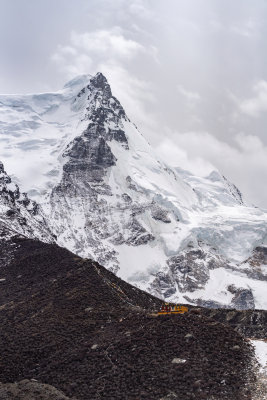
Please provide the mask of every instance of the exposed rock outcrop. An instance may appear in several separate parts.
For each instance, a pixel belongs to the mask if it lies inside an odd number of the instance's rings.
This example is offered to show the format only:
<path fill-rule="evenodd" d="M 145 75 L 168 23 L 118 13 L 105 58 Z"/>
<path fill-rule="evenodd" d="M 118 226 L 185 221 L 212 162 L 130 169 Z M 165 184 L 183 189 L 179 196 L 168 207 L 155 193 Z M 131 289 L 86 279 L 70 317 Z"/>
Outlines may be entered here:
<path fill-rule="evenodd" d="M 46 217 L 45 217 L 41 208 L 36 202 L 29 199 L 26 193 L 21 193 L 21 192 L 17 184 L 14 184 L 9 176 L 5 171 L 3 163 L 0 161 L 0 235 L 3 239 L 15 235 L 23 235 L 27 237 L 40 239 L 44 241 L 51 242 L 55 240 L 55 238 L 50 229 Z"/>
<path fill-rule="evenodd" d="M 23 400 L 71 400 L 70 398 L 65 396 L 63 393 L 52 386 L 51 385 L 43 384 L 33 380 L 33 381 L 25 379 L 19 382 L 13 383 L 5 383 L 7 384 L 0 383 L 0 399 L 5 400 L 14 400 L 16 399 Z M 76 400 L 73 397 L 72 400 Z"/>

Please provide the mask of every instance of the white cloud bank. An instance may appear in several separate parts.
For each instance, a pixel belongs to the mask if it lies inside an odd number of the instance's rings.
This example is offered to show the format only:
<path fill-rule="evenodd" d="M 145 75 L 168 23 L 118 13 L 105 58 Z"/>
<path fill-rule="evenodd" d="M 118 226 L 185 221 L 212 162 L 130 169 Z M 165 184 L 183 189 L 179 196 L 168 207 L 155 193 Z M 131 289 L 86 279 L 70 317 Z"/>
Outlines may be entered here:
<path fill-rule="evenodd" d="M 182 95 L 189 106 L 195 106 L 201 99 L 201 97 L 199 93 L 186 89 L 183 85 L 178 85 L 177 88 L 179 93 Z"/>
<path fill-rule="evenodd" d="M 118 27 L 114 27 L 110 29 L 79 33 L 75 31 L 71 33 L 69 42 L 66 46 L 59 45 L 51 59 L 68 79 L 80 74 L 102 72 L 107 76 L 114 93 L 122 103 L 133 122 L 140 126 L 146 137 L 156 138 L 155 142 L 159 155 L 173 166 L 177 166 L 189 170 L 198 175 L 206 176 L 214 169 L 219 169 L 222 173 L 239 186 L 241 190 L 245 193 L 248 200 L 256 204 L 267 204 L 267 194 L 263 182 L 267 182 L 267 148 L 258 136 L 245 133 L 234 133 L 230 141 L 225 141 L 209 132 L 197 131 L 182 133 L 176 133 L 168 127 L 168 120 L 164 121 L 164 125 L 158 124 L 157 111 L 152 111 L 156 98 L 156 90 L 154 85 L 148 80 L 141 79 L 131 72 L 131 66 L 137 61 L 148 59 L 157 62 L 157 49 L 152 45 L 146 46 L 128 37 L 129 33 Z M 253 97 L 241 100 L 232 95 L 235 113 L 239 118 L 244 114 L 251 118 L 256 118 L 262 113 L 267 111 L 267 82 L 263 80 L 256 83 L 253 87 Z M 177 82 L 176 89 L 181 104 L 189 111 L 192 121 L 197 120 L 197 110 L 205 100 L 198 91 L 190 89 L 185 85 Z"/>
<path fill-rule="evenodd" d="M 92 0 L 89 6 L 86 0 L 76 0 L 82 11 L 75 14 L 79 6 L 71 7 L 72 13 L 68 30 L 61 37 L 55 37 L 50 53 L 49 71 L 54 80 L 60 84 L 80 74 L 93 74 L 100 71 L 108 78 L 114 95 L 120 100 L 130 118 L 153 146 L 157 147 L 165 160 L 203 175 L 208 174 L 211 169 L 217 168 L 238 186 L 255 204 L 267 206 L 267 192 L 264 186 L 266 179 L 266 158 L 267 86 L 265 46 L 267 7 L 262 0 L 255 5 L 247 0 L 238 0 L 222 5 L 221 0 L 170 0 L 167 8 L 164 0 L 120 0 L 113 2 L 106 0 Z M 61 27 L 57 17 L 55 27 Z"/>
<path fill-rule="evenodd" d="M 254 96 L 248 99 L 241 101 L 240 106 L 240 111 L 245 114 L 251 117 L 255 118 L 259 117 L 261 113 L 267 112 L 267 81 L 263 80 L 262 80 L 258 82 L 253 86 L 253 90 Z"/>
<path fill-rule="evenodd" d="M 109 30 L 98 30 L 80 33 L 72 31 L 68 45 L 63 46 L 59 45 L 56 52 L 51 57 L 51 59 L 68 80 L 78 75 L 90 73 L 93 74 L 100 71 L 106 76 L 110 83 L 114 94 L 120 100 L 127 111 L 129 116 L 134 116 L 134 121 L 136 124 L 144 126 L 146 131 L 151 131 L 155 128 L 154 116 L 145 108 L 149 103 L 153 103 L 154 99 L 150 82 L 138 78 L 130 72 L 130 67 L 139 57 L 152 59 L 153 62 L 157 62 L 157 50 L 155 46 L 145 46 L 132 39 L 127 38 L 124 30 L 118 27 L 114 27 Z"/>
<path fill-rule="evenodd" d="M 129 60 L 133 59 L 139 52 L 145 52 L 145 48 L 140 44 L 133 40 L 125 38 L 122 31 L 119 27 L 115 27 L 110 30 L 99 30 L 88 32 L 79 33 L 75 31 L 72 31 L 70 37 L 70 43 L 65 46 L 59 45 L 56 52 L 52 56 L 51 58 L 68 78 L 72 78 L 76 75 L 90 73 L 93 68 L 96 73 L 100 63 L 104 58 L 107 62 L 120 63 L 123 59 Z"/>

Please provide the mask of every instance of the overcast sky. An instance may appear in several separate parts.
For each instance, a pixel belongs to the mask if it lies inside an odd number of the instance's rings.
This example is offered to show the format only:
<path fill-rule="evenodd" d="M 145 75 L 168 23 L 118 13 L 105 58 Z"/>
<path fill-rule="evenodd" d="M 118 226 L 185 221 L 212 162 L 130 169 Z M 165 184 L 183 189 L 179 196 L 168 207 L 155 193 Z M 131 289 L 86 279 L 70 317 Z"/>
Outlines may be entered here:
<path fill-rule="evenodd" d="M 59 90 L 68 80 L 79 74 L 103 72 L 111 84 L 113 92 L 120 100 L 130 118 L 134 122 L 165 161 L 204 176 L 216 168 L 237 185 L 249 200 L 257 205 L 267 207 L 267 53 L 266 48 L 267 26 L 267 0 L 0 0 L 0 93 L 23 93 Z"/>

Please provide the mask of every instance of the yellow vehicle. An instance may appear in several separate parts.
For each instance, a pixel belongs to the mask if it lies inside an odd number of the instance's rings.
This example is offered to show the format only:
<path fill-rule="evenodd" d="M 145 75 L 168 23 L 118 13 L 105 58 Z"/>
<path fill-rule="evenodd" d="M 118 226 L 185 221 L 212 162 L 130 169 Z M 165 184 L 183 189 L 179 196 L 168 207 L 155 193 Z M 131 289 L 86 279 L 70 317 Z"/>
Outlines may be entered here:
<path fill-rule="evenodd" d="M 188 307 L 181 305 L 175 305 L 173 306 L 168 303 L 165 303 L 162 307 L 160 311 L 159 310 L 158 315 L 175 314 L 183 314 L 186 312 L 188 312 Z"/>

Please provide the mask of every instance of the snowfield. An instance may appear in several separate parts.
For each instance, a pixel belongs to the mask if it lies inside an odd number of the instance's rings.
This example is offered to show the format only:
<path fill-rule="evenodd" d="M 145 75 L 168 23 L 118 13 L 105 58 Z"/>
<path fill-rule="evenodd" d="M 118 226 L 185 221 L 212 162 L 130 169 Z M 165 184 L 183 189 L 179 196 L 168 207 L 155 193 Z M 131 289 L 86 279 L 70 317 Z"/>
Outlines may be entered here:
<path fill-rule="evenodd" d="M 262 340 L 252 340 L 252 344 L 254 345 L 255 349 L 255 354 L 257 359 L 261 366 L 261 369 L 266 372 L 267 372 L 267 342 L 266 342 Z"/>

